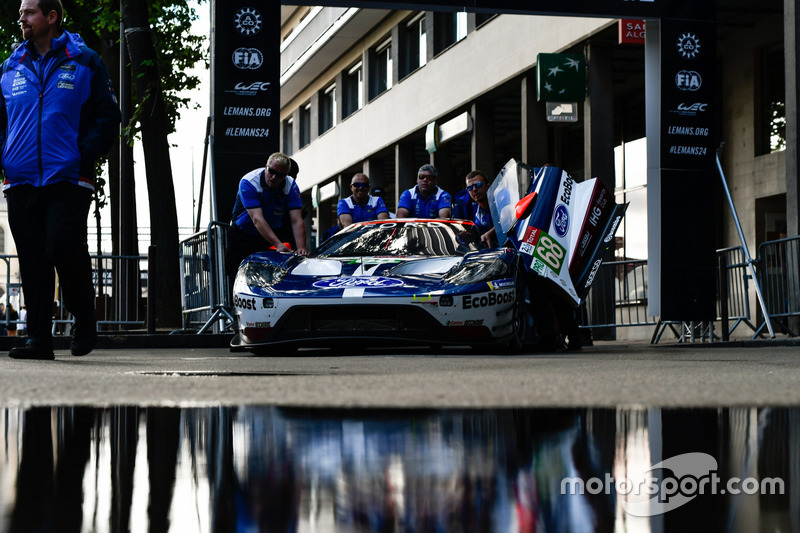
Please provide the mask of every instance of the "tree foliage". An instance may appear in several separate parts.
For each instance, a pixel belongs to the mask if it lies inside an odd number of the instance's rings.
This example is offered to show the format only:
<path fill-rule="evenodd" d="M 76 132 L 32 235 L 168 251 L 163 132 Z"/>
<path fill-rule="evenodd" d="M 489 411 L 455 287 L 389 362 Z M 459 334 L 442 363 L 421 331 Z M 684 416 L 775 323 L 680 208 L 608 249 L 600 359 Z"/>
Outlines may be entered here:
<path fill-rule="evenodd" d="M 154 0 L 147 2 L 150 22 L 157 54 L 158 68 L 171 133 L 175 131 L 175 124 L 182 109 L 190 109 L 190 99 L 181 93 L 198 87 L 200 82 L 198 77 L 187 73 L 192 67 L 201 62 L 208 67 L 208 53 L 207 36 L 191 34 L 192 22 L 198 18 L 197 9 L 205 4 L 205 0 L 197 0 L 191 3 L 185 0 Z M 120 16 L 120 2 L 116 0 L 62 0 L 65 10 L 64 27 L 82 36 L 89 46 L 99 52 L 103 45 L 103 40 L 119 41 Z M 15 43 L 21 41 L 21 33 L 18 22 L 19 0 L 0 0 L 0 8 L 7 16 L 0 18 L 0 63 L 9 56 Z M 134 95 L 135 108 L 131 122 L 135 123 L 141 111 L 138 105 L 142 95 Z M 129 142 L 138 131 L 136 124 L 126 125 Z M 119 73 L 110 72 L 112 78 L 116 78 Z"/>

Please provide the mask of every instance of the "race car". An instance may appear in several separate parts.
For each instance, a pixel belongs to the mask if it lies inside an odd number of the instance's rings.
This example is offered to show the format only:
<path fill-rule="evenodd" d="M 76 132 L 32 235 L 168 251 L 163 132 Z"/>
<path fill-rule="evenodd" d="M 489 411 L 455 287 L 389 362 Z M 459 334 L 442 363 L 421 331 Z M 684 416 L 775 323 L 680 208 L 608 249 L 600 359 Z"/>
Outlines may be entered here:
<path fill-rule="evenodd" d="M 352 224 L 333 236 L 308 257 L 290 253 L 260 252 L 245 259 L 238 270 L 233 289 L 233 304 L 238 320 L 238 333 L 230 344 L 256 353 L 275 354 L 293 350 L 300 346 L 345 346 L 450 345 L 493 346 L 504 351 L 515 351 L 522 346 L 525 334 L 524 289 L 524 268 L 515 250 L 508 248 L 481 249 L 479 237 L 472 222 L 459 220 L 419 219 L 390 219 Z"/>

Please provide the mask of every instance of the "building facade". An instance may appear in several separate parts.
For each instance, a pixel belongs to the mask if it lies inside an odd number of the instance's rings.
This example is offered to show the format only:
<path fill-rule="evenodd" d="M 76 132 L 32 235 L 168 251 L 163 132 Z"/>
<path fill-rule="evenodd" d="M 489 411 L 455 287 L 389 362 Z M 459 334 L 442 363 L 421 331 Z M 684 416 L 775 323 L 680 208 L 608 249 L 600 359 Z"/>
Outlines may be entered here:
<path fill-rule="evenodd" d="M 597 176 L 616 192 L 618 202 L 631 202 L 616 253 L 618 257 L 646 259 L 647 197 L 647 160 L 645 154 L 645 56 L 643 44 L 619 43 L 626 24 L 616 19 L 386 10 L 305 6 L 281 7 L 281 148 L 300 164 L 299 183 L 310 209 L 314 240 L 335 224 L 336 202 L 349 193 L 348 182 L 356 171 L 369 174 L 373 187 L 380 186 L 392 212 L 402 191 L 414 185 L 418 166 L 432 162 L 440 172 L 439 185 L 452 193 L 462 190 L 465 174 L 477 167 L 493 177 L 511 157 L 534 167 L 549 163 L 566 169 L 577 181 Z M 752 255 L 762 242 L 797 233 L 796 44 L 796 14 L 792 0 L 718 0 L 718 99 L 721 164 Z M 585 54 L 587 65 L 587 99 L 578 105 L 577 122 L 549 122 L 535 91 L 537 54 L 556 52 Z M 722 187 L 716 201 L 717 223 L 714 230 L 718 249 L 741 244 Z M 452 134 L 430 153 L 425 134 L 431 123 L 452 125 Z M 752 317 L 758 313 L 754 296 Z"/>

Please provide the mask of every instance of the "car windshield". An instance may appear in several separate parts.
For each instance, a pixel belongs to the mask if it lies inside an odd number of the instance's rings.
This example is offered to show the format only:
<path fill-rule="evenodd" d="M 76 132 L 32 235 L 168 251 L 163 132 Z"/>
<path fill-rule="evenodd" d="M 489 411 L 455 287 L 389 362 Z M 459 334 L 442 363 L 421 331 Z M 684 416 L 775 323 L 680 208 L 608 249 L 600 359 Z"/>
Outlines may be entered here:
<path fill-rule="evenodd" d="M 443 256 L 462 255 L 478 249 L 480 240 L 473 224 L 458 221 L 432 221 L 391 221 L 354 224 L 341 231 L 323 243 L 316 252 L 316 257 L 345 257 L 378 255 L 383 256 Z"/>

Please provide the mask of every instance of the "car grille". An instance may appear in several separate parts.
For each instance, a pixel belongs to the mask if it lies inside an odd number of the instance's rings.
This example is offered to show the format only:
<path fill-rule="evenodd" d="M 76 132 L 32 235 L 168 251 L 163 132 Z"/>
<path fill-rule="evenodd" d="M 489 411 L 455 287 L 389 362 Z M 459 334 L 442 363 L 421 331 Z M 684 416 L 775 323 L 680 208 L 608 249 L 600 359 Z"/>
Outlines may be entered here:
<path fill-rule="evenodd" d="M 356 305 L 329 306 L 300 306 L 288 311 L 275 326 L 273 340 L 289 340 L 309 338 L 352 337 L 365 336 L 393 337 L 400 336 L 415 339 L 437 338 L 441 326 L 423 310 L 416 306 Z"/>

